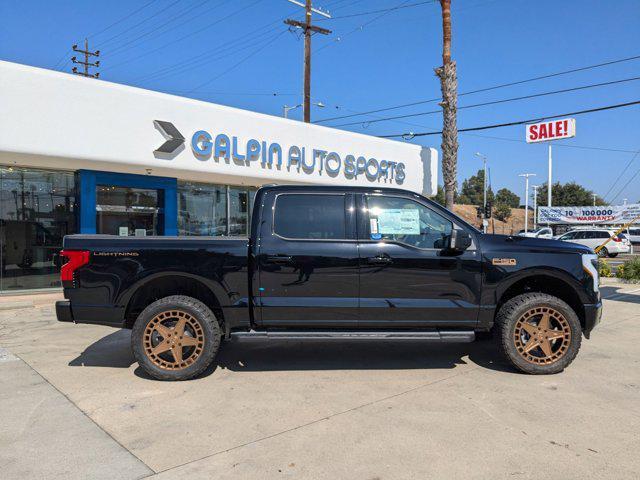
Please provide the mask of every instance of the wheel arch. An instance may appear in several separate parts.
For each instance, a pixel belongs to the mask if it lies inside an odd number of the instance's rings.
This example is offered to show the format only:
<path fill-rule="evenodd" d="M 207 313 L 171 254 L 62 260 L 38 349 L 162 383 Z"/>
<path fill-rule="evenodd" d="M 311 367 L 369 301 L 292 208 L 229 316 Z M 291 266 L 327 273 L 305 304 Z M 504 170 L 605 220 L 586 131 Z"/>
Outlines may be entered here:
<path fill-rule="evenodd" d="M 566 303 L 574 310 L 580 321 L 582 327 L 585 328 L 585 319 L 584 300 L 581 298 L 580 291 L 574 279 L 562 272 L 539 271 L 535 270 L 522 275 L 501 287 L 496 293 L 496 304 L 495 315 L 497 315 L 503 305 L 511 299 L 521 294 L 533 292 L 538 292 L 547 294 L 553 296 L 562 300 Z"/>
<path fill-rule="evenodd" d="M 182 295 L 194 298 L 200 301 L 212 310 L 218 320 L 220 327 L 224 328 L 224 318 L 222 309 L 220 288 L 216 288 L 216 285 L 204 278 L 185 272 L 168 272 L 150 276 L 142 280 L 130 289 L 131 295 L 121 303 L 126 303 L 124 323 L 124 328 L 132 328 L 135 321 L 144 308 L 158 299 L 173 295 Z"/>

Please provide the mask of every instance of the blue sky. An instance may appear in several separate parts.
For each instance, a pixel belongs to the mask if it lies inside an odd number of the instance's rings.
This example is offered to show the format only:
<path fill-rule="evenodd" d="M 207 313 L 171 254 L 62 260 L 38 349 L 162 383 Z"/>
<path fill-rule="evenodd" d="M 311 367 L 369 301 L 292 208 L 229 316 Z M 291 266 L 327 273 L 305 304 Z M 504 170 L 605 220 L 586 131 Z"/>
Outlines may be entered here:
<path fill-rule="evenodd" d="M 284 0 L 177 0 L 46 1 L 38 0 L 19 2 L 0 0 L 0 59 L 69 72 L 70 46 L 89 36 L 91 47 L 101 49 L 101 79 L 187 96 L 281 116 L 283 104 L 294 105 L 301 102 L 302 40 L 281 22 L 287 17 L 302 19 L 301 8 Z M 640 55 L 640 0 L 453 0 L 453 57 L 458 63 L 459 88 L 461 92 L 614 60 Z M 441 23 L 439 5 L 434 3 L 370 15 L 350 15 L 420 2 L 416 0 L 315 0 L 314 5 L 327 8 L 337 19 L 316 22 L 334 32 L 329 36 L 313 36 L 312 96 L 327 107 L 312 109 L 314 120 L 435 98 L 441 92 L 432 68 L 441 64 Z M 640 105 L 577 117 L 577 136 L 554 148 L 554 177 L 561 182 L 576 181 L 595 191 L 616 203 L 640 201 L 640 174 L 617 196 L 618 191 L 640 168 L 639 154 L 615 186 L 614 182 L 640 148 Z M 523 125 L 460 135 L 459 182 L 482 167 L 475 151 L 488 156 L 494 191 L 505 186 L 522 196 L 524 188 L 519 172 L 537 173 L 534 184 L 546 181 L 546 146 L 525 144 Z M 640 100 L 640 80 L 626 83 L 460 111 L 457 124 L 462 128 L 524 119 Z M 640 76 L 640 59 L 459 98 L 459 106 Z M 441 125 L 440 113 L 399 120 L 339 127 L 367 134 L 378 135 L 437 130 Z M 382 113 L 323 123 L 333 125 L 436 110 L 437 104 L 431 103 Z M 439 149 L 440 136 L 428 136 L 411 141 Z M 300 109 L 290 112 L 291 117 L 300 118 Z M 586 149 L 574 147 L 595 147 L 620 151 Z"/>

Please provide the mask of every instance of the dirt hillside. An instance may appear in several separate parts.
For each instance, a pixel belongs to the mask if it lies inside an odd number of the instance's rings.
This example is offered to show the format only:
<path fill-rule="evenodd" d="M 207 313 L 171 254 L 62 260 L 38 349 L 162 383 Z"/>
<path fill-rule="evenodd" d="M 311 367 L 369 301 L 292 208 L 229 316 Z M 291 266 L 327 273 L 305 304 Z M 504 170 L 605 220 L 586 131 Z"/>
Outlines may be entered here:
<path fill-rule="evenodd" d="M 524 209 L 511 209 L 511 216 L 505 223 L 494 218 L 489 219 L 488 233 L 505 234 L 514 234 L 524 228 Z M 473 205 L 454 205 L 454 212 L 468 222 L 477 227 L 481 228 L 481 220 L 477 218 L 476 209 L 477 207 Z M 533 212 L 529 211 L 529 229 L 533 228 Z"/>

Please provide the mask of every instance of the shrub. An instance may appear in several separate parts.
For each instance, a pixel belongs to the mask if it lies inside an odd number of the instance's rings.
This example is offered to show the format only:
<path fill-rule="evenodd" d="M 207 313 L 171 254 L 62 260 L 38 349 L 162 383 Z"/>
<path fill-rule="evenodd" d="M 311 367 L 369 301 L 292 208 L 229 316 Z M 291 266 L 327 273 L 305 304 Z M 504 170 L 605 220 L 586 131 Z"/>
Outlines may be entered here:
<path fill-rule="evenodd" d="M 494 210 L 494 216 L 499 220 L 505 222 L 510 216 L 511 218 L 511 209 L 509 205 L 504 203 L 500 203 L 498 204 L 497 204 Z"/>
<path fill-rule="evenodd" d="M 610 266 L 609 263 L 599 258 L 598 263 L 598 272 L 600 277 L 612 277 L 612 271 Z"/>
<path fill-rule="evenodd" d="M 640 282 L 640 257 L 637 257 L 627 261 L 622 265 L 618 267 L 617 273 L 617 277 L 629 281 L 636 282 Z"/>

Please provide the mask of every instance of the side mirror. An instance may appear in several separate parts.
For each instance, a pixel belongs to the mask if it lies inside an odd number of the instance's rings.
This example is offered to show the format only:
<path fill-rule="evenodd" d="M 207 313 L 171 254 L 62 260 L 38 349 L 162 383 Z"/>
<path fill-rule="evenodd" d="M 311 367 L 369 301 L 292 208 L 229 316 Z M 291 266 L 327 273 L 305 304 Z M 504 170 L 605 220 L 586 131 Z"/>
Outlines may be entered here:
<path fill-rule="evenodd" d="M 449 250 L 460 252 L 464 251 L 469 248 L 472 244 L 472 239 L 471 235 L 467 232 L 462 230 L 453 229 L 449 238 L 448 247 Z"/>

